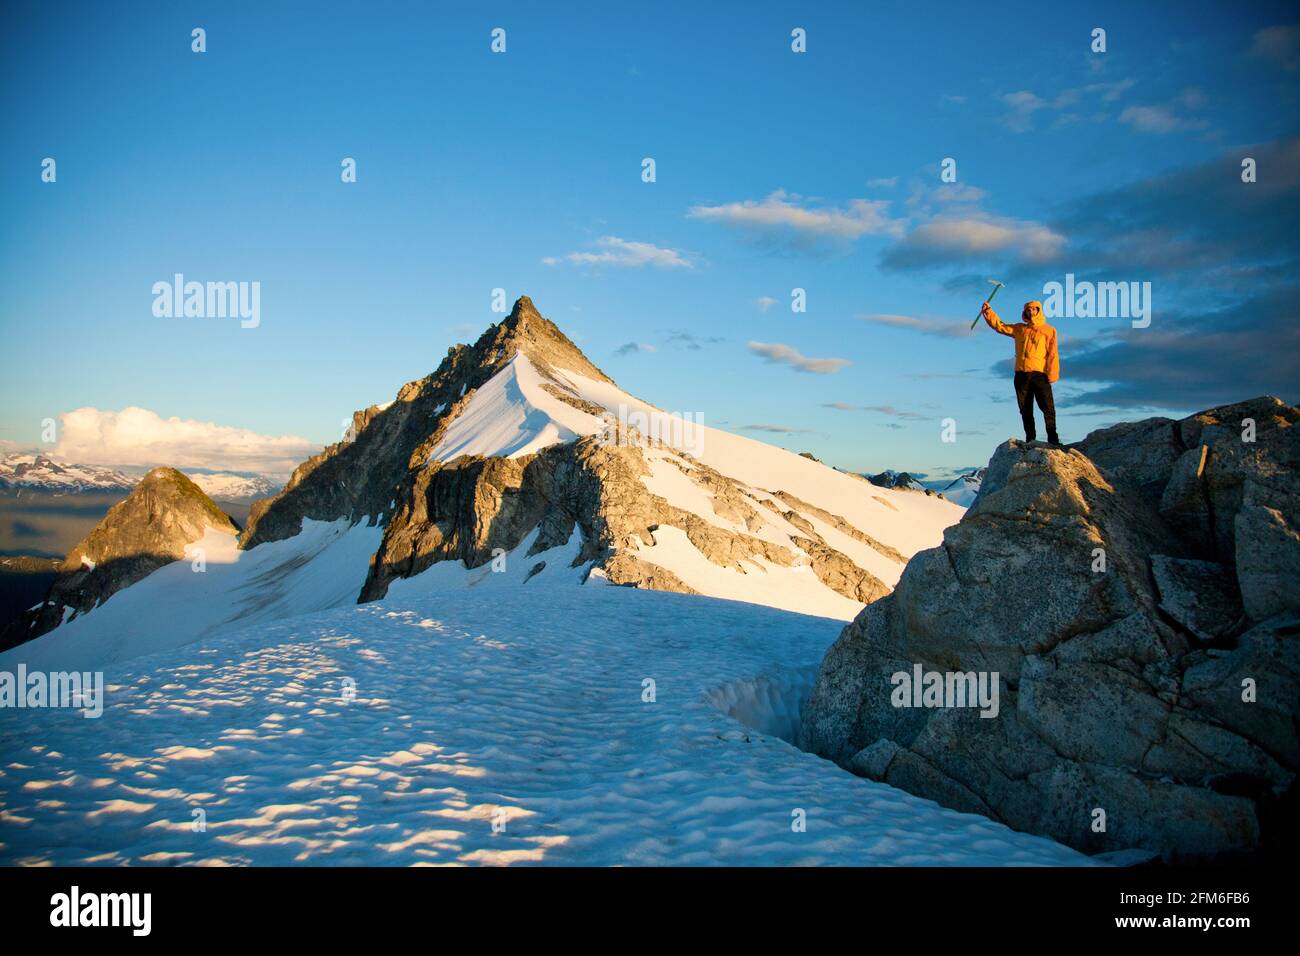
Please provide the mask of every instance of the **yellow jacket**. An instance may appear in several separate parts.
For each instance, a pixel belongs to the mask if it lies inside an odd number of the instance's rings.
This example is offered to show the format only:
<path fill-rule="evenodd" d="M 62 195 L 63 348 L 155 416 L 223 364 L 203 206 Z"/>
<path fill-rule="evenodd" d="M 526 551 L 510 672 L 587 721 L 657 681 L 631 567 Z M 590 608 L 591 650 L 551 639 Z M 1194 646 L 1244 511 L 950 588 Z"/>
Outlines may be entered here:
<path fill-rule="evenodd" d="M 1045 372 L 1049 382 L 1057 382 L 1060 371 L 1056 329 L 1044 321 L 1040 302 L 1026 302 L 1021 323 L 1011 326 L 1005 324 L 991 308 L 984 317 L 988 325 L 996 332 L 1015 338 L 1015 372 Z M 1030 311 L 1029 306 L 1039 306 L 1036 310 Z"/>

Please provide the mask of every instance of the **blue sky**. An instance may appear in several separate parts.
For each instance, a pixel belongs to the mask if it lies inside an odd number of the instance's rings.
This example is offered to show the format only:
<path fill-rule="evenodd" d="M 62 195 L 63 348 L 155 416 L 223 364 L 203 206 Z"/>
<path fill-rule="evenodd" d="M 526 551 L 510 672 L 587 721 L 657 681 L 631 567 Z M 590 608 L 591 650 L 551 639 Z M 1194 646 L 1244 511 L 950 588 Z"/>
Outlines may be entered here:
<path fill-rule="evenodd" d="M 1007 365 L 1011 342 L 984 329 L 961 337 L 994 276 L 1008 283 L 995 303 L 1006 318 L 1068 272 L 1097 281 L 1151 281 L 1154 321 L 1141 331 L 1122 319 L 1062 319 L 1061 434 L 1068 441 L 1112 420 L 1185 412 L 1270 391 L 1294 402 L 1300 364 L 1296 320 L 1300 18 L 1288 3 L 1093 4 L 1086 14 L 1032 2 L 982 10 L 967 4 L 491 4 L 12 4 L 1 13 L 4 129 L 0 130 L 0 440 L 37 444 L 43 419 L 90 407 L 109 414 L 135 405 L 162 416 L 320 443 L 338 439 L 341 419 L 434 369 L 453 342 L 472 340 L 492 321 L 491 290 L 527 295 L 625 389 L 657 404 L 860 471 L 896 466 L 934 473 L 985 463 L 995 444 L 1019 432 Z M 189 279 L 261 282 L 261 325 L 243 330 L 235 319 L 155 318 L 151 285 L 179 271 Z M 1258 158 L 1258 182 L 1240 183 L 1241 157 Z M 357 183 L 339 182 L 342 158 L 357 159 Z M 956 418 L 958 442 L 940 442 L 940 420 Z M 192 28 L 207 30 L 207 53 L 191 52 Z M 492 28 L 506 29 L 506 53 L 490 52 Z M 57 182 L 41 182 L 42 158 L 57 160 Z M 956 160 L 957 183 L 940 182 L 942 159 Z M 807 30 L 807 53 L 791 52 L 793 28 Z M 1091 53 L 1093 27 L 1106 29 L 1106 53 Z M 642 158 L 655 158 L 657 182 L 641 182 Z M 807 312 L 790 311 L 793 288 L 806 289 Z M 253 462 L 214 451 L 214 467 Z M 773 354 L 843 362 L 769 361 Z"/>

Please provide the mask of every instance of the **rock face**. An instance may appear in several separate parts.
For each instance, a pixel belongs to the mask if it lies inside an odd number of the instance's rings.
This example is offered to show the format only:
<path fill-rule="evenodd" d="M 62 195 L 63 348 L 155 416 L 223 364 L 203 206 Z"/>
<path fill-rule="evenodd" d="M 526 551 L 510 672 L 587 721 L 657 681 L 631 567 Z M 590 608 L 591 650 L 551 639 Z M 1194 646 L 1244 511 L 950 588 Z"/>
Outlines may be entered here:
<path fill-rule="evenodd" d="M 1273 398 L 1263 398 L 1205 411 L 1180 421 L 1157 419 L 1097 431 L 1067 451 L 1010 440 L 995 451 L 976 502 L 937 548 L 915 554 L 893 594 L 865 608 L 827 653 L 803 717 L 800 744 L 853 770 L 960 810 L 977 812 L 1091 853 L 1142 847 L 1172 860 L 1203 859 L 1275 846 L 1286 837 L 1300 755 L 1296 718 L 1300 688 L 1300 411 Z M 1000 700 L 996 717 L 962 706 L 896 706 L 894 675 L 917 666 L 942 674 L 997 672 Z"/>
<path fill-rule="evenodd" d="M 120 590 L 140 580 L 166 564 L 187 557 L 187 547 L 202 539 L 209 528 L 233 536 L 240 530 L 189 478 L 173 468 L 157 468 L 145 475 L 126 499 L 112 507 L 98 525 L 66 556 L 44 602 L 12 623 L 0 636 L 0 649 L 28 641 L 58 626 L 71 615 L 88 612 Z"/>

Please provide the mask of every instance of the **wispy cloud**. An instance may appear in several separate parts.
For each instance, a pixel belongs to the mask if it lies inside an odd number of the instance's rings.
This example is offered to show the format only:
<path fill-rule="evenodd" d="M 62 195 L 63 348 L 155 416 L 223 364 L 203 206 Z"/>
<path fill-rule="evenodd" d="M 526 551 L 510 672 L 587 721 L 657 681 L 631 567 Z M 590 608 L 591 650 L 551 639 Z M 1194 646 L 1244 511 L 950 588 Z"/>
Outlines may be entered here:
<path fill-rule="evenodd" d="M 1120 122 L 1130 125 L 1138 131 L 1157 134 L 1202 130 L 1208 128 L 1208 122 L 1202 119 L 1178 115 L 1172 107 L 1164 105 L 1135 105 L 1124 108 L 1119 117 Z"/>
<path fill-rule="evenodd" d="M 1115 81 L 1094 83 L 1066 89 L 1051 97 L 1042 97 L 1030 90 L 1021 90 L 1003 94 L 998 98 L 1007 109 L 1002 118 L 1003 125 L 1015 132 L 1029 132 L 1035 128 L 1035 119 L 1038 114 L 1054 115 L 1058 124 L 1071 122 L 1083 116 L 1090 116 L 1095 119 L 1105 119 L 1105 106 L 1118 100 L 1136 82 L 1131 79 Z"/>
<path fill-rule="evenodd" d="M 894 314 L 865 314 L 854 316 L 859 320 L 871 323 L 921 332 L 930 335 L 953 338 L 966 337 L 973 334 L 969 322 L 956 322 L 928 317 L 918 317 Z"/>
<path fill-rule="evenodd" d="M 1300 24 L 1271 26 L 1257 31 L 1253 36 L 1249 52 L 1251 56 L 1270 62 L 1288 72 L 1300 71 Z"/>
<path fill-rule="evenodd" d="M 887 177 L 874 178 L 867 181 L 866 185 L 870 188 L 891 189 L 897 186 L 899 181 L 899 176 Z"/>
<path fill-rule="evenodd" d="M 742 426 L 743 430 L 771 433 L 788 434 L 804 434 L 811 433 L 811 429 L 796 428 L 773 424 L 750 424 Z"/>
<path fill-rule="evenodd" d="M 698 336 L 692 333 L 684 331 L 672 331 L 665 339 L 665 344 L 680 346 L 690 350 L 701 350 L 704 345 L 716 344 L 726 341 L 724 337 L 712 336 Z"/>
<path fill-rule="evenodd" d="M 245 429 L 177 417 L 163 418 L 147 408 L 129 407 L 116 411 L 85 407 L 60 415 L 59 440 L 51 451 L 56 457 L 79 463 L 129 467 L 170 466 L 185 469 L 265 473 L 285 477 L 308 456 L 317 453 L 322 446 L 297 436 L 267 436 Z"/>
<path fill-rule="evenodd" d="M 628 342 L 616 349 L 614 353 L 617 356 L 625 356 L 630 354 L 646 352 L 652 353 L 658 350 L 652 345 L 635 342 Z"/>
<path fill-rule="evenodd" d="M 771 307 L 777 303 L 777 299 L 767 296 L 761 296 L 756 301 L 756 305 L 760 311 L 766 313 Z"/>
<path fill-rule="evenodd" d="M 747 343 L 750 351 L 762 357 L 769 363 L 788 365 L 801 372 L 816 374 L 832 374 L 851 364 L 849 360 L 841 358 L 812 358 L 806 357 L 789 345 L 777 343 L 765 343 L 753 341 Z"/>
<path fill-rule="evenodd" d="M 891 405 L 858 405 L 840 402 L 825 403 L 824 407 L 842 411 L 858 411 L 875 413 L 902 420 L 917 421 L 929 420 L 929 416 L 898 408 Z"/>
<path fill-rule="evenodd" d="M 573 252 L 559 257 L 544 257 L 541 262 L 548 265 L 556 265 L 566 262 L 578 265 L 607 266 L 627 268 L 650 267 L 669 269 L 683 268 L 688 269 L 694 268 L 693 262 L 680 250 L 656 246 L 652 243 L 626 240 L 615 236 L 600 237 L 593 245 L 598 251 Z"/>
<path fill-rule="evenodd" d="M 721 223 L 751 234 L 770 236 L 784 234 L 809 240 L 825 239 L 851 241 L 872 234 L 896 234 L 902 225 L 888 216 L 889 202 L 884 200 L 852 199 L 842 206 L 818 206 L 796 194 L 777 190 L 761 200 L 748 200 L 717 205 L 699 205 L 689 208 L 688 217 L 702 221 Z"/>

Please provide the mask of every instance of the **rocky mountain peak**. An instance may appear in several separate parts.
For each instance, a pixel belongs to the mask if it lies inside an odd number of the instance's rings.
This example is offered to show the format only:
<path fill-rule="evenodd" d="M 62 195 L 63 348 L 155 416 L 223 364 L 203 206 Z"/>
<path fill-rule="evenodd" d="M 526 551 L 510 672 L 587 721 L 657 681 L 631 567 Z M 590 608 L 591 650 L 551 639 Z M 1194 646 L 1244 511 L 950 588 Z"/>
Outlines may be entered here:
<path fill-rule="evenodd" d="M 188 556 L 191 548 L 211 530 L 234 536 L 240 529 L 196 484 L 175 468 L 161 467 L 148 472 L 125 499 L 112 507 L 95 528 L 68 553 L 44 603 L 13 622 L 0 636 L 0 648 L 21 643 L 58 626 L 74 614 L 84 613 L 165 565 Z"/>
<path fill-rule="evenodd" d="M 401 387 L 393 403 L 355 412 L 351 429 L 343 440 L 300 465 L 280 494 L 253 505 L 242 546 L 246 548 L 292 536 L 301 529 L 303 518 L 326 521 L 370 519 L 374 521 L 391 512 L 399 487 L 413 469 L 421 468 L 450 425 L 472 402 L 476 393 L 522 353 L 543 378 L 555 382 L 557 368 L 612 385 L 612 380 L 586 358 L 580 349 L 524 295 L 518 298 L 507 318 L 488 327 L 472 345 L 454 345 L 434 373 Z M 558 383 L 550 386 L 563 393 Z"/>
<path fill-rule="evenodd" d="M 499 323 L 488 328 L 475 343 L 473 350 L 487 363 L 495 367 L 511 360 L 517 352 L 523 352 L 545 374 L 558 367 L 601 381 L 613 383 L 611 379 L 590 361 L 556 324 L 543 316 L 536 308 L 529 296 L 523 294 L 516 301 L 509 315 Z"/>

